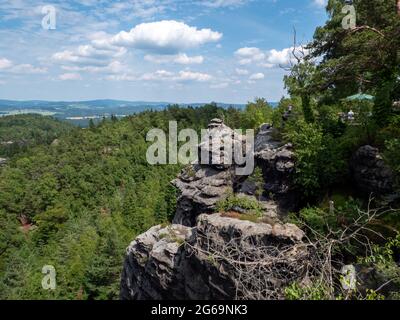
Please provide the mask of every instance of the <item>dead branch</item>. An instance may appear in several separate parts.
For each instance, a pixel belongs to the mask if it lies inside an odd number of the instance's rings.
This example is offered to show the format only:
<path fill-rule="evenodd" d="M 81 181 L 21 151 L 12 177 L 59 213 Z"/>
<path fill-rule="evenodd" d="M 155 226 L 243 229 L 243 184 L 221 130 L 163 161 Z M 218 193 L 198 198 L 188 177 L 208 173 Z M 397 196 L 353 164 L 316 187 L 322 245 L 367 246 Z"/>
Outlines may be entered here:
<path fill-rule="evenodd" d="M 262 245 L 255 243 L 252 239 L 239 237 L 231 239 L 227 242 L 218 236 L 218 230 L 208 230 L 204 233 L 198 234 L 196 245 L 187 244 L 192 250 L 210 261 L 219 271 L 229 275 L 229 278 L 233 279 L 236 293 L 236 299 L 276 300 L 285 298 L 285 287 L 293 283 L 319 283 L 323 285 L 327 299 L 334 299 L 339 294 L 346 298 L 353 298 L 356 293 L 344 290 L 341 285 L 340 280 L 343 263 L 340 258 L 340 250 L 350 242 L 357 243 L 360 248 L 365 247 L 365 256 L 369 256 L 372 252 L 372 246 L 365 232 L 371 232 L 383 238 L 383 236 L 369 227 L 376 218 L 393 211 L 392 209 L 371 209 L 372 199 L 371 197 L 365 211 L 359 209 L 355 218 L 340 230 L 333 230 L 328 226 L 327 233 L 321 233 L 306 225 L 302 226 L 309 231 L 302 243 L 289 243 L 273 242 Z"/>
<path fill-rule="evenodd" d="M 365 30 L 369 30 L 374 32 L 378 34 L 382 37 L 385 38 L 385 35 L 379 30 L 375 28 L 374 28 L 366 25 L 364 26 L 359 26 L 354 28 L 350 30 L 350 33 L 352 33 Z"/>

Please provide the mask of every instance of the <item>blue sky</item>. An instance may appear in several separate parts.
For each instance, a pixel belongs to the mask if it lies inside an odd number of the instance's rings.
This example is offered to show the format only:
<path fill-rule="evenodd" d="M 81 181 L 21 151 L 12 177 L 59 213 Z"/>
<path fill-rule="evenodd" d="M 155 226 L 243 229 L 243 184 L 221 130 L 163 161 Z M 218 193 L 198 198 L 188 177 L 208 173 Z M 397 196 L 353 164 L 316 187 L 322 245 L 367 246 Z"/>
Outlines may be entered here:
<path fill-rule="evenodd" d="M 288 64 L 290 48 L 293 44 L 293 26 L 297 31 L 299 42 L 305 43 L 311 39 L 315 28 L 325 22 L 324 0 L 124 0 L 120 1 L 94 0 L 51 1 L 47 2 L 27 0 L 0 0 L 0 99 L 86 100 L 93 99 L 114 99 L 183 102 L 204 102 L 215 101 L 231 103 L 244 103 L 256 97 L 264 97 L 271 101 L 276 101 L 285 94 L 282 79 L 286 71 L 280 66 Z M 47 30 L 42 27 L 42 21 L 46 14 L 41 11 L 45 5 L 52 5 L 56 11 L 55 29 Z"/>

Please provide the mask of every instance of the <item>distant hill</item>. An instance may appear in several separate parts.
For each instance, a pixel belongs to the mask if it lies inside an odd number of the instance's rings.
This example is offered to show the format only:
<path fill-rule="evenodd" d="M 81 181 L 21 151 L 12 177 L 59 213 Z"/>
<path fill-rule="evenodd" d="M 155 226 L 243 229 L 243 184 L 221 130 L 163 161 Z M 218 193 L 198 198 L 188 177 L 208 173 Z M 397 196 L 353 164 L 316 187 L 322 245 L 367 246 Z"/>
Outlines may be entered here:
<path fill-rule="evenodd" d="M 113 115 L 118 117 L 122 117 L 147 110 L 162 110 L 171 105 L 178 104 L 170 102 L 127 101 L 104 99 L 106 100 L 74 101 L 50 101 L 32 100 L 26 101 L 4 100 L 0 100 L 0 116 L 9 115 L 34 113 L 37 114 L 52 116 L 62 120 L 66 120 L 77 125 L 86 126 L 90 118 L 95 121 Z M 220 107 L 225 108 L 232 107 L 240 109 L 246 105 L 239 104 L 215 103 Z M 199 107 L 208 103 L 180 103 L 179 106 L 184 107 L 192 106 L 193 107 Z"/>

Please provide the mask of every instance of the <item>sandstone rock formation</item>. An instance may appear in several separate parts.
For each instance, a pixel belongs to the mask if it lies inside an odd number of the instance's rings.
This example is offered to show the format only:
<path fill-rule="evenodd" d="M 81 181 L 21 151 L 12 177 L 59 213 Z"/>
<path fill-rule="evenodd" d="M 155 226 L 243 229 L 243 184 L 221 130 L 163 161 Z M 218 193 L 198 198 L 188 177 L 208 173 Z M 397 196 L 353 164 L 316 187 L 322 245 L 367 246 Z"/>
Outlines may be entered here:
<path fill-rule="evenodd" d="M 0 167 L 3 166 L 5 166 L 6 165 L 8 160 L 5 158 L 0 158 Z"/>
<path fill-rule="evenodd" d="M 196 217 L 201 213 L 209 213 L 213 211 L 218 201 L 224 198 L 228 193 L 233 191 L 233 187 L 236 179 L 233 168 L 221 170 L 215 169 L 209 166 L 204 166 L 196 164 L 184 169 L 177 179 L 172 182 L 178 189 L 180 193 L 177 204 L 177 210 L 173 222 L 177 224 L 181 224 L 187 226 L 191 226 L 195 225 Z"/>
<path fill-rule="evenodd" d="M 234 153 L 235 149 L 244 152 L 245 144 L 244 138 L 226 125 L 219 119 L 213 119 L 209 125 L 206 134 L 199 145 L 199 157 L 196 163 L 184 169 L 177 179 L 172 182 L 178 189 L 180 193 L 177 205 L 177 211 L 173 222 L 179 224 L 190 226 L 194 226 L 197 216 L 202 213 L 212 212 L 215 208 L 216 204 L 228 194 L 232 192 L 239 181 L 243 180 L 245 177 L 237 175 L 235 170 L 238 165 L 235 161 Z M 226 159 L 232 160 L 227 162 Z"/>
<path fill-rule="evenodd" d="M 289 192 L 292 185 L 292 174 L 294 171 L 295 164 L 294 159 L 293 146 L 289 144 L 282 145 L 279 141 L 274 140 L 274 128 L 263 125 L 259 133 L 256 138 L 255 145 L 255 157 L 263 172 L 264 178 L 266 182 L 265 188 L 268 192 L 272 192 L 278 194 L 284 194 Z"/>
<path fill-rule="evenodd" d="M 282 287 L 292 281 L 302 279 L 308 253 L 302 241 L 304 233 L 294 225 L 282 223 L 279 218 L 283 211 L 280 198 L 289 198 L 294 192 L 291 182 L 294 169 L 293 151 L 291 145 L 282 145 L 273 138 L 273 129 L 268 125 L 263 125 L 255 141 L 254 155 L 263 173 L 262 181 L 263 193 L 256 195 L 257 182 L 250 176 L 237 175 L 235 168 L 240 165 L 234 162 L 230 164 L 218 163 L 202 164 L 201 159 L 183 170 L 173 182 L 179 192 L 176 215 L 171 226 L 156 226 L 139 236 L 128 248 L 121 281 L 121 299 L 278 299 L 283 297 Z M 206 137 L 198 147 L 213 159 L 222 159 L 231 149 L 215 148 L 208 143 L 208 138 L 229 139 L 243 147 L 243 137 L 234 134 L 233 130 L 223 124 L 221 120 L 215 119 L 210 123 Z M 237 199 L 242 199 L 227 213 L 216 212 L 217 204 L 233 195 Z M 239 205 L 243 201 L 256 202 L 261 215 L 255 219 L 248 209 Z"/>
<path fill-rule="evenodd" d="M 223 217 L 219 214 L 203 214 L 198 217 L 196 228 L 191 228 L 179 225 L 172 225 L 167 227 L 157 226 L 138 237 L 128 248 L 121 283 L 121 299 L 194 299 L 217 300 L 243 298 L 282 298 L 281 286 L 304 276 L 304 266 L 303 262 L 307 257 L 307 252 L 302 244 L 303 232 L 292 224 L 277 224 L 273 225 L 258 223 Z M 264 276 L 263 288 L 251 289 L 251 287 L 259 285 L 253 276 Z"/>

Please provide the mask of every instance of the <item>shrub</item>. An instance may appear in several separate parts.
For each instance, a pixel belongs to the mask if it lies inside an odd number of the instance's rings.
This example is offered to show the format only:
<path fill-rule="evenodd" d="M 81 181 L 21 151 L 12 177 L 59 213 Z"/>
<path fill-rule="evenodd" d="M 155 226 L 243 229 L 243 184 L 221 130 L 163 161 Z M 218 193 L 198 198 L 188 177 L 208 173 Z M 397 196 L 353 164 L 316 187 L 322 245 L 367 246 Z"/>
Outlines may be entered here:
<path fill-rule="evenodd" d="M 256 98 L 254 102 L 249 102 L 246 106 L 244 114 L 244 122 L 245 128 L 250 129 L 256 129 L 262 124 L 266 122 L 271 122 L 272 118 L 272 111 L 273 113 L 272 107 L 268 104 L 266 100 L 261 98 Z"/>
<path fill-rule="evenodd" d="M 400 138 L 395 138 L 390 140 L 386 141 L 385 145 L 386 149 L 384 153 L 384 157 L 387 162 L 398 175 L 400 174 L 400 161 L 399 163 L 400 157 Z"/>
<path fill-rule="evenodd" d="M 323 138 L 323 133 L 319 126 L 315 124 L 307 123 L 302 120 L 300 120 L 290 126 L 284 136 L 288 140 L 293 143 L 295 149 L 296 163 L 296 174 L 295 181 L 302 190 L 305 196 L 313 196 L 320 187 L 320 170 L 321 166 L 320 159 L 320 154 L 324 151 Z"/>
<path fill-rule="evenodd" d="M 240 208 L 248 211 L 248 213 L 258 216 L 262 215 L 262 208 L 258 201 L 254 199 L 251 199 L 247 197 L 241 197 L 231 194 L 233 195 L 229 195 L 226 199 L 222 200 L 219 201 L 216 205 L 216 211 L 219 212 L 226 212 L 231 210 L 235 207 L 239 207 Z"/>
<path fill-rule="evenodd" d="M 318 120 L 325 134 L 329 134 L 335 137 L 339 137 L 344 133 L 346 126 L 339 118 L 338 113 L 342 110 L 337 106 L 324 106 L 319 107 L 319 115 Z"/>
<path fill-rule="evenodd" d="M 400 252 L 400 233 L 394 238 L 389 240 L 385 245 L 381 246 L 375 245 L 372 247 L 372 251 L 371 255 L 366 258 L 362 259 L 361 258 L 361 262 L 371 266 L 378 271 L 382 283 L 391 283 L 394 290 L 390 290 L 387 294 L 390 298 L 394 298 L 398 297 L 398 293 L 400 289 L 400 268 L 397 264 L 395 260 L 395 253 Z"/>
<path fill-rule="evenodd" d="M 285 292 L 285 296 L 287 300 L 328 300 L 329 298 L 328 292 L 328 288 L 326 288 L 322 282 L 317 282 L 311 284 L 307 286 L 302 286 L 297 283 L 293 283 L 286 287 L 284 291 Z"/>

